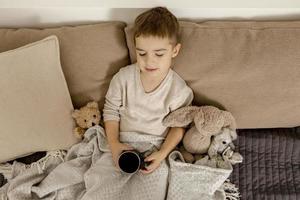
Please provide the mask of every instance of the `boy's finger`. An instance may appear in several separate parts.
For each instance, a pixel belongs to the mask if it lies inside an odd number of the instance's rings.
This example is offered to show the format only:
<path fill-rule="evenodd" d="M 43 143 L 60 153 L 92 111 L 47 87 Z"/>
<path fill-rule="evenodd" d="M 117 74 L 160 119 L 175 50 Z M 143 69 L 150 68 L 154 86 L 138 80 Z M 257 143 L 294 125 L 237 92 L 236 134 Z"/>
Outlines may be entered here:
<path fill-rule="evenodd" d="M 127 144 L 126 144 L 123 146 L 127 149 L 124 150 L 133 150 L 135 149 L 131 146 Z"/>
<path fill-rule="evenodd" d="M 113 160 L 114 162 L 115 167 L 119 170 L 120 170 L 120 168 L 118 162 L 118 161 Z"/>
<path fill-rule="evenodd" d="M 142 172 L 140 173 L 147 174 L 148 174 L 152 172 L 153 171 L 143 169 L 139 170 Z"/>
<path fill-rule="evenodd" d="M 140 169 L 140 172 L 144 174 L 148 173 L 147 172 L 147 170 L 145 169 Z"/>
<path fill-rule="evenodd" d="M 154 169 L 153 167 L 151 168 L 147 168 L 147 173 L 146 171 L 147 174 L 151 173 Z"/>
<path fill-rule="evenodd" d="M 146 162 L 152 161 L 153 160 L 153 156 L 151 155 L 150 155 L 144 159 Z"/>
<path fill-rule="evenodd" d="M 155 163 L 154 162 L 152 163 L 146 167 L 147 171 L 152 171 L 153 167 L 154 169 Z"/>

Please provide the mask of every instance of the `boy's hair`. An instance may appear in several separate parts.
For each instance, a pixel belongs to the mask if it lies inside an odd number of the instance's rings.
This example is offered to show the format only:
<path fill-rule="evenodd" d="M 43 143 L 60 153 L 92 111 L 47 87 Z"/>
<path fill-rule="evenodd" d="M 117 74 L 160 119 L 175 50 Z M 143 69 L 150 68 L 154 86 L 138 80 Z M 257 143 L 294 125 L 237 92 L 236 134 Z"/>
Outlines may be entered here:
<path fill-rule="evenodd" d="M 146 36 L 155 36 L 160 37 L 162 38 L 167 37 L 171 40 L 172 40 L 176 45 L 179 40 L 179 24 L 176 17 L 166 8 L 164 7 L 156 7 L 142 13 L 135 19 L 134 26 L 134 44 L 135 42 L 135 38 L 141 36 L 141 35 Z"/>

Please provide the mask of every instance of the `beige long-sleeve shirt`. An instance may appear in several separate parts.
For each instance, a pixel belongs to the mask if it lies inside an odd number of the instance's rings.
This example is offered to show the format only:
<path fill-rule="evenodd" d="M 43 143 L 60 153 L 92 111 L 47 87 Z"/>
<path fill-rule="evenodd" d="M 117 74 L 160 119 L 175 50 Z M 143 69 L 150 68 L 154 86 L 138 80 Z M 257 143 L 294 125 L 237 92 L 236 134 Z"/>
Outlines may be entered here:
<path fill-rule="evenodd" d="M 161 136 L 166 136 L 168 129 L 167 127 L 163 126 L 162 121 L 169 113 L 181 107 L 190 105 L 193 99 L 193 92 L 186 84 L 184 80 L 174 71 L 170 69 L 167 75 L 158 87 L 153 91 L 149 93 L 145 93 L 140 77 L 140 70 L 135 62 L 134 64 L 121 68 L 119 72 L 115 74 L 110 84 L 106 97 L 103 112 L 103 117 L 104 121 L 113 120 L 120 122 L 120 132 L 136 132 L 145 134 L 149 134 Z"/>

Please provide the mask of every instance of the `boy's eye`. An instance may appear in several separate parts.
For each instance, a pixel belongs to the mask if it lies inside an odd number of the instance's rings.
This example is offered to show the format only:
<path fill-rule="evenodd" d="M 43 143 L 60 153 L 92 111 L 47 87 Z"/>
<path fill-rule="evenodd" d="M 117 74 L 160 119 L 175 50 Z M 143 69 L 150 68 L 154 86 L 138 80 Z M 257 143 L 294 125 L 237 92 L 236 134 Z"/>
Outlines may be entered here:
<path fill-rule="evenodd" d="M 165 54 L 155 54 L 155 55 L 160 57 L 164 55 Z"/>
<path fill-rule="evenodd" d="M 145 56 L 147 54 L 145 53 L 139 53 L 140 56 Z"/>

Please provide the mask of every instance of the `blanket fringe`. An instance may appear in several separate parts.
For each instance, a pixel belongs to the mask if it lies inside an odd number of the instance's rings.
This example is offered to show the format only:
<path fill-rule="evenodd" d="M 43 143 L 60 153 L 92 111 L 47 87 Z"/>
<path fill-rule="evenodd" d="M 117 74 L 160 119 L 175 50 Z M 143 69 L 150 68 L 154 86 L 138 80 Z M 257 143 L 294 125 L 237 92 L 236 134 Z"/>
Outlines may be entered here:
<path fill-rule="evenodd" d="M 32 163 L 29 165 L 25 165 L 25 169 L 32 168 L 35 166 L 37 167 L 39 174 L 43 173 L 46 167 L 46 163 L 47 163 L 49 159 L 54 158 L 60 158 L 64 163 L 64 158 L 66 154 L 66 152 L 62 150 L 57 150 L 53 151 L 48 151 L 46 155 L 44 157 L 37 161 Z"/>
<path fill-rule="evenodd" d="M 12 165 L 8 163 L 3 163 L 1 164 L 0 165 L 0 172 L 4 177 L 6 179 L 10 179 L 12 172 Z"/>
<path fill-rule="evenodd" d="M 22 171 L 29 169 L 30 169 L 36 166 L 37 169 L 39 174 L 43 173 L 46 167 L 46 163 L 52 158 L 58 158 L 62 160 L 62 162 L 64 162 L 64 158 L 66 154 L 67 153 L 63 150 L 57 150 L 53 151 L 48 151 L 46 155 L 42 158 L 37 161 L 30 164 L 27 164 L 19 163 L 16 161 L 15 160 L 13 164 L 5 163 L 0 164 L 0 171 L 7 180 L 10 180 L 12 177 L 13 171 L 15 167 Z"/>
<path fill-rule="evenodd" d="M 225 192 L 226 198 L 226 200 L 239 200 L 240 198 L 240 194 L 238 189 L 233 183 L 232 184 L 228 178 L 223 184 L 223 188 Z"/>

